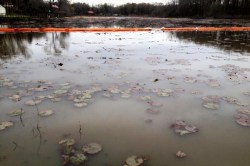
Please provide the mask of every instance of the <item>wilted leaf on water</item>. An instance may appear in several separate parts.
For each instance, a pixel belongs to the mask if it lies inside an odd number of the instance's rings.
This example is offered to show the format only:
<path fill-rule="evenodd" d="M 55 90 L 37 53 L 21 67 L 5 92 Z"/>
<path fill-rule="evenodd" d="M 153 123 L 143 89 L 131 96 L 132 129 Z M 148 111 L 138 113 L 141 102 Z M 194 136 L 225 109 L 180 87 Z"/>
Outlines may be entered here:
<path fill-rule="evenodd" d="M 130 98 L 132 96 L 128 93 L 126 93 L 122 92 L 121 97 L 122 98 Z"/>
<path fill-rule="evenodd" d="M 103 93 L 102 96 L 109 98 L 113 96 L 109 93 L 107 92 L 105 93 Z"/>
<path fill-rule="evenodd" d="M 217 110 L 219 108 L 219 104 L 217 103 L 209 102 L 205 102 L 201 105 L 203 105 L 203 107 L 214 110 Z"/>
<path fill-rule="evenodd" d="M 75 154 L 72 156 L 71 156 L 69 160 L 72 165 L 73 163 L 73 166 L 78 166 L 83 164 L 86 159 L 87 161 L 87 157 L 83 154 L 81 153 L 77 153 Z"/>
<path fill-rule="evenodd" d="M 36 92 L 41 92 L 45 91 L 49 89 L 48 87 L 40 86 L 35 88 L 30 89 L 28 90 L 38 91 Z"/>
<path fill-rule="evenodd" d="M 186 76 L 184 79 L 185 82 L 188 83 L 196 83 L 198 80 L 196 78 L 192 77 L 190 77 Z"/>
<path fill-rule="evenodd" d="M 126 159 L 126 164 L 123 166 L 139 166 L 143 164 L 144 163 L 144 159 L 141 157 L 139 157 L 134 155 L 129 157 Z"/>
<path fill-rule="evenodd" d="M 54 94 L 59 95 L 63 95 L 67 93 L 69 91 L 65 90 L 58 90 L 54 91 Z"/>
<path fill-rule="evenodd" d="M 25 104 L 31 106 L 33 106 L 41 103 L 43 101 L 41 100 L 32 100 L 34 99 L 27 101 L 26 100 Z"/>
<path fill-rule="evenodd" d="M 43 100 L 47 98 L 48 97 L 44 96 L 41 95 L 39 96 L 34 97 L 39 100 Z"/>
<path fill-rule="evenodd" d="M 216 95 L 210 95 L 202 97 L 202 101 L 203 100 L 207 102 L 218 103 L 220 102 L 220 97 Z"/>
<path fill-rule="evenodd" d="M 151 100 L 151 97 L 149 96 L 144 96 L 140 97 L 140 99 L 145 101 L 150 100 Z"/>
<path fill-rule="evenodd" d="M 59 143 L 61 145 L 71 146 L 75 144 L 75 140 L 73 139 L 62 139 L 64 140 L 60 140 Z"/>
<path fill-rule="evenodd" d="M 108 88 L 111 93 L 116 94 L 120 93 L 120 89 L 119 91 L 118 87 L 110 87 L 112 88 Z"/>
<path fill-rule="evenodd" d="M 158 114 L 160 111 L 157 109 L 148 108 L 147 110 L 146 108 L 146 112 L 150 114 Z"/>
<path fill-rule="evenodd" d="M 220 87 L 220 82 L 219 84 L 218 80 L 213 79 L 209 79 L 207 83 L 209 86 L 214 87 Z"/>
<path fill-rule="evenodd" d="M 8 115 L 13 116 L 19 116 L 23 114 L 24 112 L 24 110 L 20 109 L 16 109 L 18 110 L 14 110 L 8 113 Z"/>
<path fill-rule="evenodd" d="M 243 103 L 236 98 L 234 97 L 229 96 L 225 96 L 221 98 L 223 99 L 222 100 L 226 101 L 227 103 L 240 105 L 241 106 L 246 106 L 249 104 Z"/>
<path fill-rule="evenodd" d="M 56 98 L 51 98 L 51 101 L 54 102 L 60 102 L 62 99 L 59 97 L 54 97 Z"/>
<path fill-rule="evenodd" d="M 173 90 L 169 89 L 163 89 L 157 92 L 159 93 L 156 93 L 160 96 L 164 97 L 168 97 L 173 95 Z"/>
<path fill-rule="evenodd" d="M 248 108 L 240 108 L 236 110 L 239 114 L 240 113 L 250 115 L 250 109 Z"/>
<path fill-rule="evenodd" d="M 38 114 L 43 117 L 49 116 L 55 113 L 54 112 L 53 110 L 41 110 L 43 111 L 39 111 Z"/>
<path fill-rule="evenodd" d="M 249 96 L 250 96 L 250 92 L 243 92 L 244 95 Z"/>
<path fill-rule="evenodd" d="M 181 120 L 177 120 L 176 122 L 171 125 L 171 129 L 172 127 L 176 133 L 182 136 L 182 135 L 194 133 L 199 131 L 199 130 L 196 126 L 189 124 L 188 125 L 185 121 Z"/>
<path fill-rule="evenodd" d="M 11 98 L 11 100 L 16 102 L 21 100 L 21 96 L 17 95 L 13 95 L 9 97 L 10 100 Z"/>
<path fill-rule="evenodd" d="M 0 131 L 3 130 L 4 130 L 14 125 L 14 123 L 10 121 L 4 121 L 0 122 Z"/>
<path fill-rule="evenodd" d="M 250 117 L 249 116 L 245 114 L 237 113 L 235 116 L 235 120 L 239 125 L 247 127 L 250 127 Z"/>
<path fill-rule="evenodd" d="M 101 145 L 100 145 L 96 143 L 90 143 L 83 145 L 82 149 L 83 151 L 84 152 L 90 154 L 95 154 L 101 151 L 102 149 Z"/>
<path fill-rule="evenodd" d="M 184 93 L 185 91 L 185 89 L 180 87 L 176 87 L 178 88 L 174 88 L 174 92 L 179 93 Z"/>
<path fill-rule="evenodd" d="M 181 158 L 183 158 L 187 156 L 187 154 L 182 151 L 179 150 L 176 154 L 176 157 Z"/>
<path fill-rule="evenodd" d="M 148 104 L 155 107 L 160 107 L 164 104 L 157 102 L 151 101 L 147 101 Z"/>
<path fill-rule="evenodd" d="M 202 93 L 202 92 L 198 90 L 195 90 L 191 91 L 191 94 L 197 95 L 201 95 Z"/>
<path fill-rule="evenodd" d="M 74 103 L 74 106 L 78 107 L 79 108 L 80 108 L 84 107 L 88 105 L 88 104 L 83 102 L 81 103 Z"/>

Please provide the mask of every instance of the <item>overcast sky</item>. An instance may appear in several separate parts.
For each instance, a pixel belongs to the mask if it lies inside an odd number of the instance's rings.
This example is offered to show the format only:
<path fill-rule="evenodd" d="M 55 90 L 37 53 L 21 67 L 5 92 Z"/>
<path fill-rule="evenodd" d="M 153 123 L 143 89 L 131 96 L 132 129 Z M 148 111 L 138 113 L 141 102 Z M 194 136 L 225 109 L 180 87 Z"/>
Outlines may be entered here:
<path fill-rule="evenodd" d="M 72 4 L 73 3 L 78 2 L 84 3 L 88 3 L 90 5 L 102 4 L 106 3 L 110 4 L 119 5 L 129 3 L 143 3 L 141 2 L 148 3 L 164 3 L 164 4 L 170 0 L 70 0 Z"/>

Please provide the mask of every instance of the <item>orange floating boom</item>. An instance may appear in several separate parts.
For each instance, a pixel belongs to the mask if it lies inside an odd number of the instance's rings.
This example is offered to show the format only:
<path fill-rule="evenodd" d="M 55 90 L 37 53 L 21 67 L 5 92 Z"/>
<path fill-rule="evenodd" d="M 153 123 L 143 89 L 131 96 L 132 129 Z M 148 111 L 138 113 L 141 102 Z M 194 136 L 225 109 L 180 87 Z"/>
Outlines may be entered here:
<path fill-rule="evenodd" d="M 143 31 L 159 30 L 164 31 L 250 31 L 250 27 L 185 27 L 181 28 L 157 28 L 159 29 L 151 28 L 0 28 L 0 32 L 124 32 Z"/>

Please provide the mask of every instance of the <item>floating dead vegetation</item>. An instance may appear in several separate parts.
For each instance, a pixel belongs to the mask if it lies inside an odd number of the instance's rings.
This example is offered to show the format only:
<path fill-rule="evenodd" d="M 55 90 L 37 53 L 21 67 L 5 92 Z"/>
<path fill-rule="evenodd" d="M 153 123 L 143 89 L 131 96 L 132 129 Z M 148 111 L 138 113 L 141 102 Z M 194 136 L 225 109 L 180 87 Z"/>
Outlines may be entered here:
<path fill-rule="evenodd" d="M 121 73 L 115 74 L 107 74 L 108 77 L 115 79 L 121 79 L 127 76 L 128 74 L 129 73 L 122 72 Z"/>
<path fill-rule="evenodd" d="M 75 139 L 69 138 L 67 139 L 63 139 L 59 141 L 59 144 L 62 145 L 71 146 L 75 144 L 76 143 Z"/>
<path fill-rule="evenodd" d="M 203 94 L 203 92 L 199 90 L 193 90 L 192 89 L 191 94 L 195 95 L 199 95 Z"/>
<path fill-rule="evenodd" d="M 219 103 L 221 98 L 220 96 L 214 95 L 208 95 L 203 97 L 202 96 L 202 100 L 206 102 L 215 103 Z"/>
<path fill-rule="evenodd" d="M 184 158 L 187 157 L 187 154 L 184 152 L 180 150 L 176 152 L 176 157 L 180 158 Z"/>
<path fill-rule="evenodd" d="M 221 86 L 218 80 L 214 79 L 208 79 L 208 81 L 206 83 L 211 87 L 220 87 Z"/>
<path fill-rule="evenodd" d="M 15 110 L 8 112 L 8 115 L 11 116 L 20 116 L 26 112 L 22 109 L 18 109 L 16 110 Z"/>
<path fill-rule="evenodd" d="M 39 104 L 43 101 L 42 100 L 36 99 L 32 99 L 25 102 L 25 104 L 29 106 L 34 106 Z"/>
<path fill-rule="evenodd" d="M 162 89 L 157 92 L 158 96 L 165 97 L 173 96 L 174 92 L 172 89 Z"/>
<path fill-rule="evenodd" d="M 113 94 L 118 94 L 122 91 L 116 86 L 114 86 L 109 88 L 108 87 L 109 92 Z"/>
<path fill-rule="evenodd" d="M 75 140 L 71 138 L 67 138 L 60 141 L 59 142 L 60 146 L 61 144 L 63 148 L 62 155 L 61 155 L 63 159 L 63 165 L 68 166 L 83 166 L 84 164 L 88 159 L 87 155 L 93 155 L 99 153 L 102 149 L 101 145 L 100 145 L 97 143 L 91 142 L 93 143 L 88 143 L 83 145 L 82 148 L 76 147 L 76 142 Z"/>
<path fill-rule="evenodd" d="M 57 95 L 62 96 L 60 95 L 64 95 L 69 92 L 67 91 L 69 90 L 62 89 L 54 91 L 54 94 Z"/>
<path fill-rule="evenodd" d="M 188 83 L 192 84 L 198 82 L 198 80 L 194 77 L 189 76 L 185 76 L 184 79 L 185 82 Z"/>
<path fill-rule="evenodd" d="M 141 96 L 140 99 L 140 100 L 145 101 L 150 101 L 151 99 L 151 97 L 146 95 L 145 96 Z"/>
<path fill-rule="evenodd" d="M 130 92 L 121 92 L 121 98 L 125 98 L 126 99 L 131 97 L 131 96 Z"/>
<path fill-rule="evenodd" d="M 0 124 L 0 131 L 4 130 L 13 126 L 15 124 L 11 121 L 1 121 Z"/>
<path fill-rule="evenodd" d="M 145 60 L 149 65 L 157 65 L 163 63 L 164 63 L 167 61 L 161 57 L 146 57 Z"/>
<path fill-rule="evenodd" d="M 216 110 L 220 107 L 218 103 L 212 102 L 203 102 L 202 106 L 203 104 L 203 108 L 204 107 L 208 109 L 215 110 Z"/>
<path fill-rule="evenodd" d="M 100 145 L 97 143 L 92 142 L 90 143 L 84 144 L 82 148 L 83 152 L 89 154 L 95 154 L 101 151 L 102 149 L 101 145 Z"/>
<path fill-rule="evenodd" d="M 17 102 L 21 100 L 21 96 L 19 95 L 15 95 L 17 94 L 11 96 L 8 98 L 15 102 Z"/>
<path fill-rule="evenodd" d="M 249 127 L 250 127 L 250 118 L 248 114 L 238 113 L 234 116 L 235 118 L 236 123 L 237 123 L 242 126 Z"/>
<path fill-rule="evenodd" d="M 236 110 L 237 112 L 243 114 L 250 115 L 250 108 L 240 108 Z"/>
<path fill-rule="evenodd" d="M 54 111 L 50 109 L 46 110 L 44 110 L 38 111 L 38 115 L 42 117 L 45 117 L 50 116 L 55 113 L 54 112 Z"/>
<path fill-rule="evenodd" d="M 142 157 L 134 155 L 131 156 L 126 159 L 126 160 L 124 165 L 122 166 L 140 166 L 144 164 L 145 164 L 146 161 L 150 159 L 147 157 Z"/>
<path fill-rule="evenodd" d="M 240 101 L 235 97 L 229 96 L 225 96 L 221 98 L 223 100 L 227 102 L 227 103 L 234 104 L 241 106 L 245 106 L 249 105 Z"/>
<path fill-rule="evenodd" d="M 238 66 L 230 64 L 228 64 L 226 65 L 220 66 L 221 69 L 225 72 L 226 72 L 227 76 L 226 77 L 230 80 L 234 82 L 236 82 L 240 83 L 246 81 L 248 78 L 247 74 L 244 72 L 248 70 L 248 69 L 241 68 Z"/>
<path fill-rule="evenodd" d="M 243 92 L 244 95 L 249 96 L 250 96 L 250 91 L 246 92 Z"/>
<path fill-rule="evenodd" d="M 147 113 L 152 114 L 157 114 L 161 112 L 157 109 L 151 108 L 147 108 L 146 111 Z"/>
<path fill-rule="evenodd" d="M 163 104 L 158 102 L 152 101 L 147 101 L 147 103 L 151 106 L 155 107 L 159 107 L 163 106 Z"/>
<path fill-rule="evenodd" d="M 174 129 L 175 133 L 176 133 L 182 136 L 183 135 L 194 133 L 199 131 L 199 130 L 196 126 L 189 124 L 188 124 L 183 120 L 178 120 L 170 126 L 172 127 L 170 128 Z"/>
<path fill-rule="evenodd" d="M 189 60 L 187 59 L 175 59 L 173 63 L 170 64 L 173 65 L 179 65 L 190 66 L 191 64 Z"/>
<path fill-rule="evenodd" d="M 74 106 L 78 108 L 86 107 L 88 104 L 83 102 L 79 103 L 74 103 Z"/>

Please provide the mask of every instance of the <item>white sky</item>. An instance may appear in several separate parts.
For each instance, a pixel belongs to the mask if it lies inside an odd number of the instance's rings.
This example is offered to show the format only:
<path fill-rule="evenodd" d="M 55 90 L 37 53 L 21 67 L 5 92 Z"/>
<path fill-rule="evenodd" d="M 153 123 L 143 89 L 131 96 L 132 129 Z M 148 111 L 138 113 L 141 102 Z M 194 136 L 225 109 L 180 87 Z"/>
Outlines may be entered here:
<path fill-rule="evenodd" d="M 104 3 L 118 5 L 129 3 L 143 3 L 141 2 L 148 3 L 164 3 L 164 4 L 170 1 L 171 0 L 68 0 L 72 3 L 78 2 L 85 3 L 90 4 L 88 5 L 104 4 Z"/>

